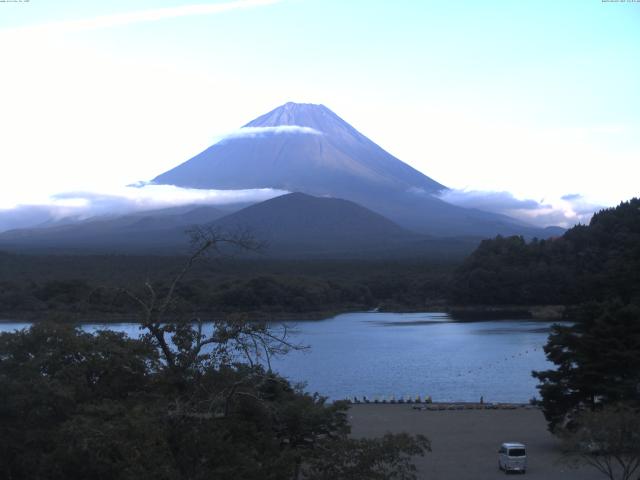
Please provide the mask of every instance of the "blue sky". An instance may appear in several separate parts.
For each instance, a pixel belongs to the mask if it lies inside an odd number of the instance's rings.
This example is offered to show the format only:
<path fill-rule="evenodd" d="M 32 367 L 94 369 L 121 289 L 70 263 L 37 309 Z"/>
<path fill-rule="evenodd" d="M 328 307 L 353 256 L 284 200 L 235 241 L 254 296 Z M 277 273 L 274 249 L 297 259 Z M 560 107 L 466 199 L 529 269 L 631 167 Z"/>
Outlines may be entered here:
<path fill-rule="evenodd" d="M 265 0 L 208 2 L 129 0 L 92 1 L 32 0 L 27 3 L 0 3 L 0 60 L 4 66 L 0 102 L 2 176 L 0 206 L 44 202 L 50 194 L 76 190 L 112 190 L 134 181 L 148 179 L 192 156 L 229 131 L 287 101 L 323 103 L 391 153 L 442 183 L 477 198 L 484 192 L 511 192 L 517 200 L 533 199 L 542 206 L 535 213 L 572 222 L 586 205 L 612 205 L 639 193 L 640 148 L 640 3 L 589 1 L 399 1 Z M 566 194 L 582 194 L 580 205 L 566 201 Z"/>

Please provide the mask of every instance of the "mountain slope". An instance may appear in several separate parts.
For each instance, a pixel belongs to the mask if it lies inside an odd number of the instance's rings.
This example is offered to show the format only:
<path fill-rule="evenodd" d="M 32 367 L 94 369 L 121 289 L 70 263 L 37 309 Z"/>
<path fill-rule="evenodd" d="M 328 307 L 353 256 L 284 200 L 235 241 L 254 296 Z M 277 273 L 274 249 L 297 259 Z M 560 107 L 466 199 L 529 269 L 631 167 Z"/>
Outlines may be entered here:
<path fill-rule="evenodd" d="M 214 226 L 228 231 L 239 230 L 249 230 L 260 240 L 267 242 L 267 252 L 301 251 L 305 250 L 310 252 L 347 251 L 364 248 L 389 249 L 398 244 L 415 240 L 420 237 L 404 229 L 382 216 L 352 202 L 340 199 L 320 198 L 298 193 L 291 193 L 249 207 L 213 222 Z"/>
<path fill-rule="evenodd" d="M 257 188 L 273 188 L 350 200 L 383 215 L 404 227 L 418 232 L 444 236 L 467 235 L 492 236 L 498 234 L 522 234 L 528 236 L 548 236 L 543 230 L 528 226 L 507 216 L 454 206 L 434 196 L 446 187 L 399 160 L 381 148 L 323 105 L 288 103 L 246 124 L 239 133 L 216 144 L 182 164 L 156 177 L 152 182 L 195 188 L 234 189 Z"/>
<path fill-rule="evenodd" d="M 230 138 L 214 145 L 185 163 L 155 178 L 154 183 L 203 188 L 231 189 L 271 187 L 292 191 L 301 191 L 312 195 L 345 198 L 353 190 L 371 193 L 377 189 L 407 190 L 413 188 L 431 192 L 441 191 L 444 187 L 391 155 L 362 135 L 324 106 L 288 103 L 243 126 L 251 133 Z M 302 129 L 277 132 L 277 127 L 283 126 L 311 128 L 315 133 Z"/>
<path fill-rule="evenodd" d="M 331 198 L 320 198 L 298 193 L 292 193 L 250 206 L 220 218 L 220 210 L 201 207 L 175 215 L 163 210 L 155 215 L 136 214 L 107 220 L 103 219 L 46 228 L 17 230 L 0 234 L 0 248 L 15 251 L 35 251 L 83 253 L 153 253 L 169 254 L 185 252 L 189 244 L 185 231 L 194 224 L 208 226 L 229 233 L 248 232 L 265 245 L 259 256 L 282 258 L 385 258 L 418 257 L 437 259 L 460 259 L 474 249 L 480 240 L 476 238 L 434 238 L 410 232 L 384 217 L 350 201 Z"/>
<path fill-rule="evenodd" d="M 315 197 L 300 193 L 292 193 L 251 206 L 213 222 L 214 227 L 227 231 L 251 231 L 257 239 L 267 243 L 262 255 L 274 257 L 307 258 L 428 258 L 442 261 L 463 258 L 477 246 L 480 238 L 436 238 L 410 232 L 384 217 L 353 202 L 341 199 Z"/>
<path fill-rule="evenodd" d="M 12 230 L 0 234 L 0 247 L 15 250 L 107 251 L 117 252 L 152 249 L 161 250 L 175 250 L 177 246 L 185 245 L 187 241 L 184 231 L 193 225 L 211 223 L 229 212 L 210 206 L 193 206 L 181 207 L 136 213 L 117 217 L 99 217 L 77 222 L 40 228 Z"/>

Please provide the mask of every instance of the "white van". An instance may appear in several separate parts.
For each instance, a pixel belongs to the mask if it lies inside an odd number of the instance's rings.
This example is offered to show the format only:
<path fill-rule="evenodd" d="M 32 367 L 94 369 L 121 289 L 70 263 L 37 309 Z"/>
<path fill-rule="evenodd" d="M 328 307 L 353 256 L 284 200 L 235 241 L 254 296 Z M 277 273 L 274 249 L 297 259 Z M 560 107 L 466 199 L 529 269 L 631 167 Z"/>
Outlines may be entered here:
<path fill-rule="evenodd" d="M 506 472 L 515 471 L 525 473 L 527 466 L 526 450 L 525 445 L 518 443 L 503 443 L 499 449 L 498 464 L 499 469 Z"/>

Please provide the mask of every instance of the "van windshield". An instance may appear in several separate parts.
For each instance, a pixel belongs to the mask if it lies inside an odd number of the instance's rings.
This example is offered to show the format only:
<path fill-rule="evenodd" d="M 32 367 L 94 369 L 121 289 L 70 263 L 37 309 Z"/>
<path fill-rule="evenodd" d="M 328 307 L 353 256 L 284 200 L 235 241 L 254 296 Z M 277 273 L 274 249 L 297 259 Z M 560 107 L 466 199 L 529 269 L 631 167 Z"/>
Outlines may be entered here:
<path fill-rule="evenodd" d="M 515 449 L 510 449 L 508 452 L 508 456 L 513 457 L 524 457 L 525 455 L 525 449 L 519 448 Z"/>

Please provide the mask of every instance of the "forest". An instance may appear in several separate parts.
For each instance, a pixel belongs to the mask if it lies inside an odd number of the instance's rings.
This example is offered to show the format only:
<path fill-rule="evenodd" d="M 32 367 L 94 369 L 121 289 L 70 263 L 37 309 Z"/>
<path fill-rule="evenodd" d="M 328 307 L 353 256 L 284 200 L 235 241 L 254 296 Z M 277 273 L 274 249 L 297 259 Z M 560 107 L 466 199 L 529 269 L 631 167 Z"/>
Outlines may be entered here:
<path fill-rule="evenodd" d="M 634 199 L 596 213 L 588 225 L 576 225 L 559 238 L 527 241 L 519 236 L 485 239 L 465 261 L 423 259 L 414 261 L 398 259 L 362 260 L 290 260 L 235 256 L 196 264 L 176 293 L 176 314 L 194 312 L 209 318 L 231 313 L 246 313 L 262 318 L 321 318 L 339 312 L 377 308 L 392 311 L 407 311 L 431 308 L 455 310 L 458 306 L 477 306 L 560 305 L 574 307 L 586 301 L 619 300 L 624 303 L 640 303 L 640 199 Z M 75 321 L 91 318 L 106 320 L 127 317 L 135 307 L 122 293 L 122 288 L 133 288 L 149 281 L 159 290 L 168 288 L 167 280 L 181 267 L 184 256 L 69 255 L 37 255 L 0 253 L 0 314 L 6 318 L 44 319 L 59 316 Z"/>
<path fill-rule="evenodd" d="M 640 199 L 635 198 L 614 208 L 603 210 L 595 214 L 588 225 L 576 225 L 559 238 L 527 242 L 521 237 L 500 237 L 484 241 L 454 272 L 449 288 L 449 300 L 455 304 L 500 305 L 511 304 L 536 304 L 577 305 L 587 301 L 601 301 L 618 299 L 624 303 L 640 303 Z"/>
<path fill-rule="evenodd" d="M 377 308 L 402 310 L 426 308 L 443 304 L 447 294 L 447 283 L 454 264 L 429 261 L 413 262 L 399 260 L 369 261 L 341 260 L 323 261 L 319 260 L 295 261 L 235 257 L 214 260 L 196 265 L 177 291 L 177 313 L 197 312 L 206 317 L 239 312 L 251 313 L 262 318 L 294 316 L 300 318 L 317 318 L 336 312 Z M 184 257 L 93 255 L 80 256 L 28 255 L 1 253 L 0 258 L 0 314 L 6 318 L 36 319 L 59 315 L 76 320 L 92 317 L 107 320 L 128 315 L 135 305 L 121 293 L 123 288 L 134 288 L 149 280 L 160 290 L 168 287 L 167 279 L 178 270 L 184 261 Z"/>

